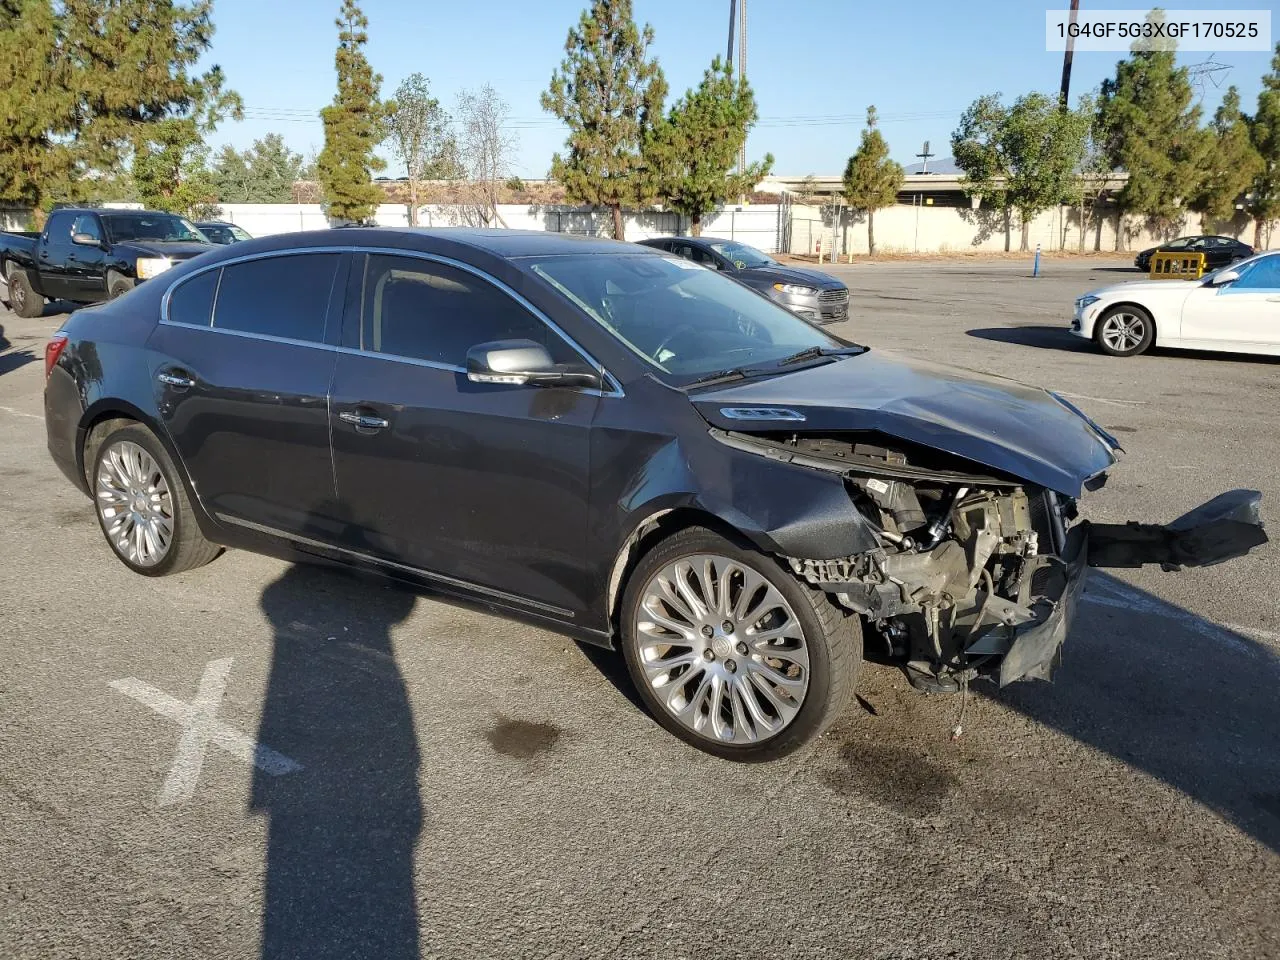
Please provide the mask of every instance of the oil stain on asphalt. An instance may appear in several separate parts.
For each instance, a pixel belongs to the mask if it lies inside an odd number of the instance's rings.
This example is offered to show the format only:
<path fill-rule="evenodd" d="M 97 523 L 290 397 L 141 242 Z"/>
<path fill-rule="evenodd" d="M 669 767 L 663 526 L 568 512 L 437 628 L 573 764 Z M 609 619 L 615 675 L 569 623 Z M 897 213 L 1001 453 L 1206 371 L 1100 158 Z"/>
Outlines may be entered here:
<path fill-rule="evenodd" d="M 957 786 L 953 775 L 923 755 L 903 748 L 885 744 L 857 741 L 845 744 L 839 751 L 840 764 L 826 771 L 823 778 L 827 786 L 841 796 L 871 801 L 897 810 L 913 818 L 926 817 L 938 812 Z"/>
<path fill-rule="evenodd" d="M 494 752 L 519 759 L 531 759 L 551 750 L 560 738 L 561 729 L 549 723 L 521 721 L 499 716 L 494 726 L 484 734 Z"/>

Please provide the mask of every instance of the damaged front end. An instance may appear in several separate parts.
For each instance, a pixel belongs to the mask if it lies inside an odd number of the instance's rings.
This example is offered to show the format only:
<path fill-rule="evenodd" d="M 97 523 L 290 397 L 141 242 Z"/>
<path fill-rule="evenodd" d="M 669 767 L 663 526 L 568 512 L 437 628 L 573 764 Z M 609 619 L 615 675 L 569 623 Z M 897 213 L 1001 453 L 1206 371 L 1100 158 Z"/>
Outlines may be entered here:
<path fill-rule="evenodd" d="M 1059 661 L 1088 568 L 1160 564 L 1167 569 L 1214 564 L 1243 554 L 1267 540 L 1259 514 L 1260 493 L 1248 490 L 1227 492 L 1168 525 L 1094 525 L 1078 519 L 1074 498 L 997 473 L 983 474 L 927 448 L 834 436 L 752 435 L 716 430 L 717 438 L 729 445 L 802 466 L 841 473 L 853 502 L 876 535 L 876 548 L 837 558 L 784 557 L 794 573 L 867 621 L 866 656 L 903 667 L 914 686 L 933 692 L 952 692 L 974 677 L 989 676 L 1002 686 L 1023 678 L 1049 679 Z M 1100 476 L 1084 486 L 1093 490 L 1105 479 Z"/>

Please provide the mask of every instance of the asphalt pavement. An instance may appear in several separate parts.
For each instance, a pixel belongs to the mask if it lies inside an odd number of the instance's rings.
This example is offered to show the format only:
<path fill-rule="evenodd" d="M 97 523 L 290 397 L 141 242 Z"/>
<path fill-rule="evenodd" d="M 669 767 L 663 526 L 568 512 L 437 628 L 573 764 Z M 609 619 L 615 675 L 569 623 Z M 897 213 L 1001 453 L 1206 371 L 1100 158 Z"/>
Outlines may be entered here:
<path fill-rule="evenodd" d="M 45 451 L 41 401 L 43 344 L 61 317 L 21 320 L 0 307 L 0 942 L 5 958 L 501 957 L 1238 958 L 1280 957 L 1280 546 L 1209 570 L 1093 575 L 1056 682 L 974 687 L 959 741 L 949 739 L 961 700 L 918 695 L 891 669 L 865 666 L 856 707 L 814 747 L 775 764 L 742 767 L 699 754 L 663 732 L 636 703 L 618 659 L 552 634 L 370 580 L 233 551 L 191 574 L 155 580 L 135 576 L 109 554 L 88 502 L 61 477 Z M 1081 504 L 1094 520 L 1169 520 L 1226 488 L 1259 488 L 1280 530 L 1280 359 L 1162 353 L 1126 360 L 1107 359 L 1065 333 L 1072 298 L 1090 287 L 1137 276 L 1116 261 L 1047 261 L 1035 280 L 1027 263 L 1005 260 L 835 266 L 854 291 L 845 336 L 882 348 L 1038 383 L 1063 392 L 1121 439 L 1128 452 L 1106 486 Z"/>

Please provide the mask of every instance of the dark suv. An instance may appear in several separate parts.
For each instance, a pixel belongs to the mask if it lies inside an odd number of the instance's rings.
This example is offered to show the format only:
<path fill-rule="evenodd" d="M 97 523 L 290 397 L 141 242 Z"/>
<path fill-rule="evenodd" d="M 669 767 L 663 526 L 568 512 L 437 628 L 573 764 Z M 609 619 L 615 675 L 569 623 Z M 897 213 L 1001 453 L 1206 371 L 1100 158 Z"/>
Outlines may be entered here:
<path fill-rule="evenodd" d="M 1216 563 L 1263 541 L 1254 492 L 1227 494 L 1171 528 L 1075 523 L 1075 497 L 1101 483 L 1117 443 L 1065 400 L 1035 388 L 881 355 L 832 337 L 719 273 L 643 247 L 537 232 L 332 230 L 246 241 L 172 268 L 163 280 L 72 316 L 47 346 L 45 405 L 49 450 L 64 473 L 91 498 L 114 555 L 140 575 L 169 575 L 209 562 L 226 546 L 360 566 L 623 651 L 635 684 L 659 723 L 705 750 L 737 759 L 773 758 L 808 740 L 847 704 L 863 652 L 898 665 L 924 690 L 955 690 L 979 675 L 1001 682 L 1048 675 L 1057 662 L 1087 565 Z"/>

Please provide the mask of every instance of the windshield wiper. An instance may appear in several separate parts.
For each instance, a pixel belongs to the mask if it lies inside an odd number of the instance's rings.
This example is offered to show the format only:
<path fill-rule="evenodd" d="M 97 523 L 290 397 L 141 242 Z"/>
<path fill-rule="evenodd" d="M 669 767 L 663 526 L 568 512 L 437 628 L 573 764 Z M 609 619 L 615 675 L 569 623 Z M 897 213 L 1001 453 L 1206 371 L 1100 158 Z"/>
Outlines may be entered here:
<path fill-rule="evenodd" d="M 861 346 L 855 346 L 832 348 L 817 346 L 812 346 L 777 361 L 777 366 L 786 366 L 805 361 L 825 357 L 832 357 L 858 354 L 865 352 L 866 348 Z"/>
<path fill-rule="evenodd" d="M 741 367 L 722 370 L 706 374 L 691 381 L 687 387 L 711 385 L 743 379 L 755 372 Z"/>

